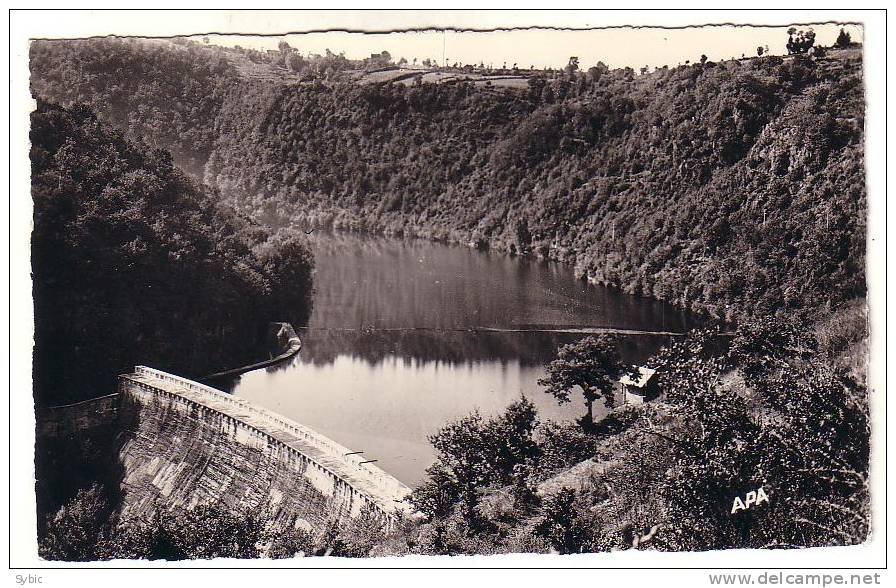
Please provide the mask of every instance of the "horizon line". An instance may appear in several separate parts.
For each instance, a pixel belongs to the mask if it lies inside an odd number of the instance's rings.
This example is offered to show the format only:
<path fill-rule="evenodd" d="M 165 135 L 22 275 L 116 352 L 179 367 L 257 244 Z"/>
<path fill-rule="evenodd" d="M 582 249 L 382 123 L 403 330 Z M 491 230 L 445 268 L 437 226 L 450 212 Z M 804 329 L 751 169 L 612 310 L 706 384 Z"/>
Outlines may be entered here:
<path fill-rule="evenodd" d="M 858 26 L 864 28 L 864 22 L 829 20 L 827 21 L 795 22 L 782 24 L 734 23 L 730 22 L 691 24 L 687 25 L 600 25 L 583 27 L 542 25 L 498 27 L 483 28 L 450 26 L 441 27 L 437 26 L 415 27 L 388 29 L 358 29 L 341 27 L 301 30 L 272 33 L 234 32 L 211 31 L 170 35 L 133 35 L 109 33 L 104 35 L 95 35 L 80 37 L 29 37 L 29 41 L 77 41 L 108 38 L 163 39 L 173 39 L 189 37 L 214 36 L 249 37 L 282 37 L 296 35 L 305 35 L 335 33 L 374 35 L 438 32 L 471 33 L 482 33 L 528 31 L 532 30 L 578 32 L 627 29 L 638 30 L 646 29 L 663 30 L 678 30 L 706 28 L 780 28 L 792 26 L 820 26 L 827 25 Z"/>

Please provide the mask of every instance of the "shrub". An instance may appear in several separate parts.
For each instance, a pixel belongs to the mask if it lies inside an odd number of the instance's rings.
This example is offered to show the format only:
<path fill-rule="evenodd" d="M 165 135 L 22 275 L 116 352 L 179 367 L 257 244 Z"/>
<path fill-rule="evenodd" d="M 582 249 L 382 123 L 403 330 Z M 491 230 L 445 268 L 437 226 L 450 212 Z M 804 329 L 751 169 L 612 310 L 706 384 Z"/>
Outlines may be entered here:
<path fill-rule="evenodd" d="M 580 553 L 592 551 L 594 543 L 594 534 L 592 526 L 587 517 L 582 514 L 580 507 L 577 503 L 577 494 L 575 490 L 564 487 L 555 494 L 545 498 L 542 510 L 542 517 L 535 527 L 534 534 L 548 541 L 553 549 L 562 554 Z"/>
<path fill-rule="evenodd" d="M 111 510 L 110 505 L 99 485 L 94 484 L 87 489 L 78 491 L 76 496 L 47 520 L 45 531 L 38 541 L 38 553 L 41 558 L 50 560 L 73 561 L 91 561 L 97 559 L 97 547 L 109 531 L 108 520 Z"/>
<path fill-rule="evenodd" d="M 596 445 L 595 437 L 582 431 L 581 427 L 571 422 L 559 422 L 548 420 L 538 428 L 538 439 L 540 451 L 539 468 L 543 471 L 550 471 L 569 466 L 594 456 Z"/>

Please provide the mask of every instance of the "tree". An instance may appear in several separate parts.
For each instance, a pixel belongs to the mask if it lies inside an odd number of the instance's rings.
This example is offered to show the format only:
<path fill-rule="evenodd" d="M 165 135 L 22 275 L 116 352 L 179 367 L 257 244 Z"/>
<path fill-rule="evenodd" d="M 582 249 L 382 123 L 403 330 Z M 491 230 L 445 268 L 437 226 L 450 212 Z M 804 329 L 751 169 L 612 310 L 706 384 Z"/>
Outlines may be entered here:
<path fill-rule="evenodd" d="M 460 491 L 457 480 L 442 462 L 438 461 L 426 468 L 426 481 L 415 488 L 411 496 L 411 501 L 417 511 L 421 513 L 429 520 L 443 519 L 449 515 L 453 507 L 458 501 L 460 497 Z"/>
<path fill-rule="evenodd" d="M 528 78 L 527 83 L 529 99 L 534 102 L 538 102 L 541 101 L 543 92 L 546 86 L 545 78 L 539 75 L 535 75 Z"/>
<path fill-rule="evenodd" d="M 579 58 L 576 56 L 570 56 L 568 63 L 565 67 L 565 70 L 571 78 L 579 69 Z"/>
<path fill-rule="evenodd" d="M 288 56 L 286 61 L 288 66 L 291 71 L 297 72 L 301 71 L 306 65 L 305 60 L 298 52 L 291 52 Z"/>
<path fill-rule="evenodd" d="M 533 464 L 540 449 L 532 436 L 537 426 L 537 411 L 533 403 L 522 397 L 517 401 L 509 405 L 503 414 L 486 421 L 477 410 L 461 419 L 448 423 L 428 439 L 436 451 L 437 461 L 427 469 L 428 480 L 413 493 L 412 501 L 430 519 L 444 518 L 456 502 L 461 502 L 465 519 L 473 532 L 479 528 L 480 521 L 476 511 L 480 489 L 492 483 L 508 484 L 513 481 L 515 469 L 520 464 Z"/>
<path fill-rule="evenodd" d="M 846 48 L 850 46 L 852 42 L 850 34 L 841 28 L 839 32 L 838 36 L 834 44 L 835 48 Z"/>
<path fill-rule="evenodd" d="M 530 248 L 532 237 L 527 219 L 524 217 L 514 221 L 514 235 L 516 247 L 520 254 L 524 254 L 528 252 Z"/>
<path fill-rule="evenodd" d="M 47 520 L 45 532 L 39 537 L 38 551 L 41 558 L 50 560 L 73 561 L 89 561 L 97 559 L 97 547 L 107 529 L 107 521 L 111 508 L 100 486 L 94 483 L 89 489 L 79 490 L 75 497 Z"/>
<path fill-rule="evenodd" d="M 282 229 L 257 247 L 255 252 L 262 264 L 264 273 L 269 278 L 273 301 L 271 307 L 273 312 L 295 324 L 304 324 L 310 313 L 306 311 L 311 308 L 314 259 L 305 236 L 293 230 Z M 278 319 L 272 314 L 269 318 L 273 321 Z"/>
<path fill-rule="evenodd" d="M 610 71 L 609 67 L 600 60 L 596 65 L 588 69 L 587 75 L 588 81 L 595 85 L 603 76 L 607 75 Z"/>
<path fill-rule="evenodd" d="M 802 54 L 806 53 L 813 47 L 815 40 L 815 34 L 814 30 L 810 28 L 805 31 L 799 30 L 792 27 L 788 31 L 789 38 L 786 46 L 789 54 Z"/>
<path fill-rule="evenodd" d="M 808 360 L 817 352 L 817 340 L 802 325 L 774 317 L 768 317 L 742 323 L 738 328 L 729 348 L 728 357 L 733 365 L 737 367 L 749 378 L 760 379 L 778 370 L 785 369 L 795 359 Z"/>
<path fill-rule="evenodd" d="M 479 489 L 488 483 L 490 478 L 489 474 L 492 465 L 489 460 L 491 438 L 486 435 L 482 415 L 477 411 L 468 416 L 445 425 L 436 434 L 429 437 L 429 441 L 436 451 L 439 462 L 453 475 L 463 507 L 464 518 L 473 528 L 478 518 L 476 510 L 479 498 Z"/>
<path fill-rule="evenodd" d="M 596 448 L 596 437 L 582 431 L 581 427 L 570 421 L 556 421 L 548 420 L 541 424 L 538 430 L 538 447 L 539 451 L 538 462 L 540 470 L 547 471 L 560 469 L 580 462 L 594 456 Z"/>
<path fill-rule="evenodd" d="M 593 402 L 602 397 L 607 407 L 612 407 L 615 402 L 616 383 L 623 373 L 624 369 L 614 343 L 614 337 L 604 336 L 590 336 L 564 346 L 558 351 L 557 358 L 546 367 L 548 376 L 539 380 L 539 385 L 546 387 L 546 392 L 553 395 L 562 404 L 570 401 L 570 395 L 576 387 L 582 390 L 587 411 L 583 421 L 584 428 L 593 426 Z"/>
<path fill-rule="evenodd" d="M 272 538 L 267 550 L 267 556 L 273 559 L 284 559 L 293 558 L 299 556 L 315 555 L 315 537 L 310 531 L 292 525 L 288 525 L 282 530 L 276 533 Z"/>
<path fill-rule="evenodd" d="M 485 434 L 490 440 L 491 454 L 488 461 L 492 464 L 492 479 L 500 483 L 511 482 L 516 466 L 523 464 L 531 465 L 539 455 L 539 448 L 533 437 L 533 433 L 538 425 L 537 410 L 533 403 L 521 395 L 520 399 L 508 405 L 503 414 L 488 421 Z"/>
<path fill-rule="evenodd" d="M 561 554 L 583 553 L 593 550 L 593 524 L 579 512 L 577 504 L 578 493 L 573 489 L 563 487 L 557 493 L 545 498 L 543 506 L 543 516 L 534 529 L 535 534 L 548 540 L 553 548 Z"/>
<path fill-rule="evenodd" d="M 189 510 L 180 510 L 163 515 L 163 528 L 180 559 L 209 559 L 217 557 L 248 558 L 258 558 L 258 546 L 265 538 L 265 517 L 257 511 L 232 512 L 220 506 L 201 505 Z"/>

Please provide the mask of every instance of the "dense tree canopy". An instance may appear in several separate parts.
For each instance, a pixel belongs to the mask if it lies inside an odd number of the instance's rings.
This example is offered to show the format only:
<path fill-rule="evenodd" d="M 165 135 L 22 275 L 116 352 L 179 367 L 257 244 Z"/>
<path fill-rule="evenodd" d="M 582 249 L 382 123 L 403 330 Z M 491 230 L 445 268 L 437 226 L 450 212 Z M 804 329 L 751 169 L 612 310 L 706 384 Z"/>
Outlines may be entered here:
<path fill-rule="evenodd" d="M 34 380 L 38 403 L 60 403 L 111 393 L 115 375 L 131 369 L 135 363 L 148 363 L 198 376 L 265 355 L 263 336 L 270 320 L 288 320 L 302 325 L 310 310 L 312 258 L 304 244 L 294 236 L 279 235 L 269 241 L 253 224 L 220 204 L 214 195 L 206 195 L 192 180 L 174 168 L 169 154 L 125 140 L 119 133 L 108 131 L 84 106 L 68 110 L 41 102 L 32 117 L 32 194 L 34 201 L 32 260 L 35 325 Z"/>
<path fill-rule="evenodd" d="M 804 325 L 768 318 L 742 325 L 730 340 L 713 330 L 697 331 L 663 349 L 650 360 L 660 381 L 661 396 L 652 402 L 619 408 L 577 439 L 564 436 L 560 445 L 570 458 L 576 444 L 593 457 L 551 478 L 552 430 L 536 428 L 531 452 L 504 463 L 535 464 L 527 480 L 495 476 L 486 433 L 491 427 L 476 415 L 458 421 L 439 432 L 439 447 L 477 467 L 477 520 L 458 516 L 459 489 L 447 461 L 438 461 L 415 496 L 429 517 L 421 531 L 423 550 L 438 553 L 553 549 L 560 553 L 638 548 L 674 551 L 737 548 L 777 548 L 857 544 L 867 539 L 869 528 L 868 466 L 870 430 L 867 389 L 842 367 L 823 362 L 814 336 Z M 519 406 L 510 406 L 507 414 L 519 413 Z M 526 535 L 542 541 L 523 542 Z"/>
<path fill-rule="evenodd" d="M 666 513 L 654 515 L 667 521 L 656 542 L 665 549 L 682 550 L 752 547 L 756 548 L 854 544 L 865 540 L 868 532 L 868 467 L 870 434 L 867 390 L 841 368 L 819 362 L 814 337 L 799 326 L 772 319 L 740 327 L 727 354 L 708 354 L 700 338 L 681 343 L 664 364 L 662 383 L 666 398 L 679 424 L 666 430 L 671 459 L 663 490 Z M 769 500 L 752 508 L 737 508 L 737 500 L 761 488 Z"/>
<path fill-rule="evenodd" d="M 105 39 L 70 44 L 36 42 L 31 45 L 32 90 L 36 96 L 66 106 L 86 104 L 105 121 L 113 124 L 132 139 L 141 139 L 153 146 L 171 151 L 178 164 L 188 171 L 199 173 L 213 146 L 214 134 L 213 121 L 236 74 L 234 66 L 225 59 L 194 47 L 157 42 L 119 39 Z"/>
<path fill-rule="evenodd" d="M 32 45 L 33 92 L 69 104 L 79 99 L 96 105 L 102 119 L 160 146 L 169 146 L 177 157 L 241 209 L 271 224 L 292 218 L 349 228 L 426 236 L 545 256 L 575 264 L 579 274 L 598 282 L 731 319 L 778 311 L 807 313 L 864 295 L 865 199 L 863 156 L 864 107 L 860 50 L 846 49 L 821 57 L 767 55 L 747 60 L 665 67 L 639 75 L 629 68 L 611 70 L 602 64 L 530 75 L 527 88 L 485 86 L 459 80 L 445 84 L 363 83 L 315 78 L 297 83 L 287 77 L 257 76 L 235 66 L 245 55 L 198 45 L 181 46 L 108 40 L 84 42 L 39 42 Z"/>

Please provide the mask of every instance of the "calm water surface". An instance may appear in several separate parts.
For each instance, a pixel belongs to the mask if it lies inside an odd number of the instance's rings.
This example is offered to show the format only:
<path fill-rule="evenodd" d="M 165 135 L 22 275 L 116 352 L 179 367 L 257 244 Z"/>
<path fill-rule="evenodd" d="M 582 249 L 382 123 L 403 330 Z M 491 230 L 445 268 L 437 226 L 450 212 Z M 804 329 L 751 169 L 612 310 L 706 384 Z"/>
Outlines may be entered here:
<path fill-rule="evenodd" d="M 495 414 L 523 394 L 537 405 L 541 419 L 574 419 L 584 414 L 582 399 L 560 406 L 536 384 L 558 346 L 576 339 L 591 329 L 679 332 L 696 325 L 693 319 L 665 304 L 633 297 L 576 280 L 569 266 L 426 242 L 316 233 L 312 236 L 316 262 L 314 309 L 308 325 L 298 330 L 304 344 L 301 352 L 293 361 L 243 375 L 231 385 L 233 393 L 309 426 L 364 455 L 409 485 L 418 483 L 435 457 L 426 439 L 448 421 L 464 416 L 476 409 L 486 415 Z M 624 360 L 636 364 L 651 355 L 668 336 L 626 335 L 619 342 Z"/>

